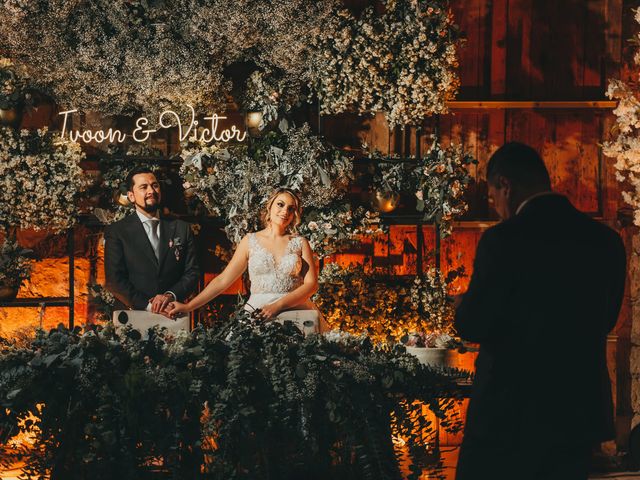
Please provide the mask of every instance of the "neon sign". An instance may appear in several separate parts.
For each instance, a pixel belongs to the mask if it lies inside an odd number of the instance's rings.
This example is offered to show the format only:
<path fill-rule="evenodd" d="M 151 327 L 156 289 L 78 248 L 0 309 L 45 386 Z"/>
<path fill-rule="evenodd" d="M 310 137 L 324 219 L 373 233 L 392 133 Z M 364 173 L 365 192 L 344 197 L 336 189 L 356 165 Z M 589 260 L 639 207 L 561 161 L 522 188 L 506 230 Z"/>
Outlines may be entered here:
<path fill-rule="evenodd" d="M 158 121 L 158 128 L 148 128 L 149 120 L 145 117 L 139 117 L 135 123 L 135 129 L 129 134 L 125 133 L 120 130 L 111 128 L 107 130 L 81 130 L 68 129 L 68 124 L 69 115 L 79 111 L 76 109 L 64 111 L 58 114 L 64 116 L 61 134 L 62 138 L 68 137 L 71 141 L 88 143 L 92 142 L 101 143 L 107 141 L 111 143 L 123 143 L 129 136 L 137 143 L 146 142 L 152 134 L 161 129 L 171 128 L 175 126 L 169 120 L 174 119 L 177 123 L 179 138 L 181 142 L 188 139 L 192 141 L 201 141 L 206 143 L 217 142 L 229 142 L 233 141 L 242 142 L 246 137 L 246 132 L 241 131 L 234 124 L 228 129 L 219 130 L 219 121 L 228 118 L 215 113 L 205 118 L 206 126 L 198 129 L 200 123 L 196 119 L 195 110 L 191 105 L 187 105 L 191 111 L 190 123 L 186 129 L 177 113 L 171 110 L 166 110 L 159 114 Z"/>

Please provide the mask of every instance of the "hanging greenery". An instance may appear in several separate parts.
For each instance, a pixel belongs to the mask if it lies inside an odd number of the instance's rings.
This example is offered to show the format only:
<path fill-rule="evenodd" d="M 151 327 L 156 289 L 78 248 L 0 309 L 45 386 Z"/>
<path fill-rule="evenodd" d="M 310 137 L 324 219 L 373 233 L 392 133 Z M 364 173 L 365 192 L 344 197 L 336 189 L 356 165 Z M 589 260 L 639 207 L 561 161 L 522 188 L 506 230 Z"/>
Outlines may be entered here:
<path fill-rule="evenodd" d="M 416 209 L 424 214 L 424 220 L 436 222 L 440 225 L 440 233 L 443 238 L 450 235 L 453 227 L 453 221 L 459 218 L 468 211 L 468 204 L 465 198 L 465 193 L 472 180 L 468 166 L 477 164 L 477 160 L 463 149 L 462 145 L 454 144 L 444 148 L 435 137 L 431 146 L 425 155 L 419 158 L 411 157 L 402 159 L 397 155 L 385 155 L 378 151 L 369 152 L 369 158 L 375 161 L 374 173 L 371 187 L 373 191 L 408 193 L 417 197 Z"/>
<path fill-rule="evenodd" d="M 147 341 L 134 340 L 132 330 L 123 329 L 119 337 L 110 326 L 103 329 L 97 327 L 83 335 L 60 327 L 49 332 L 40 331 L 33 341 L 22 347 L 6 340 L 0 341 L 0 464 L 4 468 L 19 457 L 24 463 L 24 475 L 69 479 L 145 478 L 152 468 L 176 478 L 228 479 L 285 478 L 341 478 L 400 479 L 399 461 L 409 461 L 413 477 L 442 467 L 434 448 L 434 427 L 421 410 L 427 405 L 445 430 L 455 432 L 462 427 L 455 401 L 459 396 L 455 381 L 469 378 L 465 372 L 430 370 L 400 348 L 390 351 L 373 347 L 367 338 L 341 333 L 303 337 L 294 326 L 254 323 L 245 314 L 231 318 L 228 327 L 217 331 L 200 329 L 174 336 L 154 329 Z M 400 439 L 405 447 L 394 445 L 392 438 Z M 20 432 L 27 443 L 14 439 Z"/>
<path fill-rule="evenodd" d="M 19 107 L 24 101 L 26 96 L 28 95 L 26 91 L 27 81 L 16 69 L 16 67 L 10 59 L 0 57 L 0 109 L 9 109 Z"/>
<path fill-rule="evenodd" d="M 308 240 L 315 255 L 321 259 L 333 254 L 342 248 L 359 243 L 363 237 L 371 239 L 379 236 L 387 231 L 387 227 L 380 224 L 379 214 L 367 210 L 363 207 L 354 207 L 343 198 L 330 203 L 324 207 L 318 208 L 312 206 L 303 211 L 302 222 L 298 229 L 300 234 Z"/>
<path fill-rule="evenodd" d="M 279 78 L 273 71 L 265 72 L 257 70 L 252 73 L 246 83 L 246 87 L 241 98 L 241 104 L 244 110 L 249 111 L 257 111 L 262 113 L 262 118 L 258 127 L 261 131 L 271 122 L 275 122 L 278 118 L 282 118 L 294 108 L 300 106 L 304 100 L 308 100 L 311 98 L 300 92 L 300 86 L 296 84 L 292 85 L 291 80 L 287 77 L 283 77 Z"/>

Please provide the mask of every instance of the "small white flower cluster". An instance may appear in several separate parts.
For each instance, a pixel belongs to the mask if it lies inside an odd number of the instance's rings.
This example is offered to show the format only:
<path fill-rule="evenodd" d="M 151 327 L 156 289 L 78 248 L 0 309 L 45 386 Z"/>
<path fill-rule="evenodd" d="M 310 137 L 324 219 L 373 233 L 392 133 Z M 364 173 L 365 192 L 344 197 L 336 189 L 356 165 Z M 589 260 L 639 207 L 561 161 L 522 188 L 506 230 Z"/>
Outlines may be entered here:
<path fill-rule="evenodd" d="M 335 201 L 321 209 L 310 208 L 303 213 L 303 222 L 298 228 L 301 235 L 309 241 L 312 249 L 318 258 L 324 258 L 337 252 L 340 247 L 357 241 L 362 237 L 372 238 L 382 234 L 386 231 L 380 224 L 379 213 L 367 211 L 361 207 L 354 209 L 347 202 Z"/>
<path fill-rule="evenodd" d="M 445 3 L 439 0 L 383 0 L 384 13 L 378 16 L 371 6 L 357 19 L 347 10 L 339 10 L 318 40 L 318 58 L 310 64 L 313 87 L 317 89 L 322 112 L 330 114 L 353 110 L 359 113 L 384 112 L 391 128 L 397 125 L 420 125 L 427 116 L 447 112 L 446 102 L 454 98 L 460 85 L 455 69 L 458 65 L 456 46 L 458 40 L 457 29 Z"/>
<path fill-rule="evenodd" d="M 440 335 L 446 333 L 450 333 L 452 328 L 455 310 L 451 297 L 449 295 L 449 285 L 442 273 L 433 266 L 427 272 L 424 278 L 416 277 L 410 291 L 411 302 L 416 309 L 420 314 L 420 327 L 417 331 Z"/>
<path fill-rule="evenodd" d="M 169 356 L 178 356 L 183 355 L 188 345 L 187 345 L 190 339 L 190 333 L 185 330 L 179 330 L 176 332 L 164 332 L 163 337 L 165 341 L 162 347 Z"/>
<path fill-rule="evenodd" d="M 608 156 L 616 159 L 614 166 L 616 170 L 616 177 L 618 181 L 624 183 L 625 189 L 622 193 L 623 200 L 632 207 L 634 211 L 633 221 L 635 225 L 640 226 L 640 91 L 637 86 L 637 81 L 632 84 L 627 84 L 614 78 L 609 84 L 606 94 L 609 98 L 618 100 L 618 105 L 613 112 L 617 117 L 616 124 L 617 134 L 614 139 L 603 144 L 603 152 Z M 640 68 L 640 49 L 634 57 L 635 64 Z M 635 21 L 640 23 L 640 9 L 635 9 Z M 640 32 L 634 38 L 637 44 L 640 39 Z M 640 74 L 637 70 L 635 74 L 638 81 Z"/>
<path fill-rule="evenodd" d="M 77 209 L 76 202 L 78 195 L 86 189 L 88 183 L 79 163 L 85 157 L 79 144 L 68 141 L 44 129 L 31 132 L 26 130 L 17 132 L 10 128 L 0 128 L 0 225 L 40 230 L 44 229 L 60 231 L 70 227 L 76 223 Z"/>
<path fill-rule="evenodd" d="M 324 339 L 329 342 L 341 344 L 349 346 L 360 343 L 367 336 L 363 334 L 355 335 L 338 329 L 334 329 L 323 334 Z"/>

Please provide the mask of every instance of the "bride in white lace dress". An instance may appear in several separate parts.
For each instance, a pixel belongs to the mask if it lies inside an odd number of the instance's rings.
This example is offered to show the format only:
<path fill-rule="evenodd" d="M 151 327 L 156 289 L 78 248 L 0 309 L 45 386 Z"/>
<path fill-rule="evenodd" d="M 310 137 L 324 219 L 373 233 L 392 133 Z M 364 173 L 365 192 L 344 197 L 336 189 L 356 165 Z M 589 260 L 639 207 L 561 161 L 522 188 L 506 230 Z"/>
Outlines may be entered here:
<path fill-rule="evenodd" d="M 250 296 L 244 308 L 253 312 L 255 316 L 266 321 L 276 318 L 281 312 L 307 310 L 312 316 L 319 317 L 312 312 L 318 310 L 310 299 L 317 289 L 317 272 L 311 248 L 307 240 L 295 233 L 300 221 L 301 208 L 299 199 L 293 191 L 280 187 L 274 191 L 267 201 L 262 217 L 265 228 L 257 232 L 247 234 L 240 242 L 231 260 L 223 272 L 210 282 L 197 296 L 187 303 L 171 302 L 167 307 L 167 313 L 174 315 L 190 312 L 206 304 L 224 291 L 248 269 L 250 282 Z"/>

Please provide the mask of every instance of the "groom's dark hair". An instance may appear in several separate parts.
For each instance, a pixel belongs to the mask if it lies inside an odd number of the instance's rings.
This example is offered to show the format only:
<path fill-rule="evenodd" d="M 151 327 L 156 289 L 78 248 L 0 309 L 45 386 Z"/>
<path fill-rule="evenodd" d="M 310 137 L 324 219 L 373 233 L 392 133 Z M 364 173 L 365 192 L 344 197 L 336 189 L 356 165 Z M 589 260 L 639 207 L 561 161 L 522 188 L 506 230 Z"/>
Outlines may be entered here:
<path fill-rule="evenodd" d="M 498 149 L 490 158 L 487 169 L 487 181 L 495 185 L 498 183 L 498 177 L 502 176 L 508 179 L 517 188 L 528 191 L 531 190 L 550 190 L 551 186 L 549 174 L 545 165 L 542 159 L 536 150 L 529 146 L 519 142 L 508 142 Z"/>
<path fill-rule="evenodd" d="M 137 166 L 132 169 L 128 174 L 125 181 L 128 191 L 132 191 L 134 186 L 134 182 L 133 177 L 139 174 L 149 173 L 155 175 L 157 174 L 148 166 Z"/>

